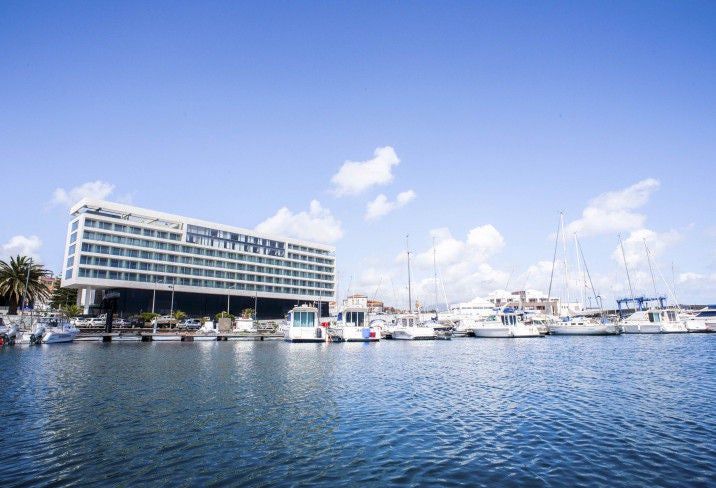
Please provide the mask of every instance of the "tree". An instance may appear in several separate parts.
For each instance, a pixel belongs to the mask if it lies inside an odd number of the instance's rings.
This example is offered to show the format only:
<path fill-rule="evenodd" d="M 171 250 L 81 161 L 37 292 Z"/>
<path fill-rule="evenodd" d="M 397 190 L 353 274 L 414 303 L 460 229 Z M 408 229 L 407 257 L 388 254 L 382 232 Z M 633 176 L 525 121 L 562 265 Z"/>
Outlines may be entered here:
<path fill-rule="evenodd" d="M 253 318 L 254 316 L 255 310 L 252 308 L 247 308 L 243 310 L 242 313 L 241 317 L 245 319 Z"/>
<path fill-rule="evenodd" d="M 73 304 L 69 305 L 64 305 L 61 307 L 62 313 L 66 318 L 70 319 L 76 317 L 83 312 L 83 307 Z"/>
<path fill-rule="evenodd" d="M 23 297 L 25 297 L 25 305 L 49 298 L 50 292 L 40 279 L 41 277 L 51 275 L 50 271 L 44 268 L 41 264 L 37 264 L 33 262 L 32 258 L 18 255 L 7 262 L 0 260 L 0 294 L 8 300 L 8 315 L 17 315 L 18 306 L 22 303 Z"/>
<path fill-rule="evenodd" d="M 144 312 L 140 314 L 139 314 L 138 318 L 142 320 L 146 323 L 147 323 L 151 322 L 154 318 L 158 316 L 159 314 L 151 312 Z"/>
<path fill-rule="evenodd" d="M 173 312 L 173 318 L 178 322 L 185 318 L 187 315 L 186 313 L 180 310 L 177 310 Z"/>
<path fill-rule="evenodd" d="M 73 305 L 77 303 L 78 290 L 76 289 L 59 287 L 53 292 L 51 297 L 50 302 L 52 308 L 62 308 L 69 305 Z"/>
<path fill-rule="evenodd" d="M 221 318 L 229 318 L 233 321 L 235 317 L 235 316 L 230 314 L 225 311 L 223 311 L 215 315 L 216 322 L 217 321 Z"/>

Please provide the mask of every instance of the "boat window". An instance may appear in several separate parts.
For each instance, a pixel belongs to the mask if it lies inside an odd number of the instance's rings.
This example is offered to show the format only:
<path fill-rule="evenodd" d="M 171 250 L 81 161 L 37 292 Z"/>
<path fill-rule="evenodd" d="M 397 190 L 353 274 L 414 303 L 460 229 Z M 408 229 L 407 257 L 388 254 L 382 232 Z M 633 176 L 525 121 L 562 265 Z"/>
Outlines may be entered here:
<path fill-rule="evenodd" d="M 298 311 L 294 313 L 294 327 L 315 327 L 315 313 L 310 311 Z"/>
<path fill-rule="evenodd" d="M 650 323 L 651 322 L 660 322 L 660 317 L 658 312 L 650 312 L 648 315 Z"/>
<path fill-rule="evenodd" d="M 672 322 L 675 322 L 676 320 L 676 315 L 675 311 L 668 311 L 667 314 L 668 320 Z"/>

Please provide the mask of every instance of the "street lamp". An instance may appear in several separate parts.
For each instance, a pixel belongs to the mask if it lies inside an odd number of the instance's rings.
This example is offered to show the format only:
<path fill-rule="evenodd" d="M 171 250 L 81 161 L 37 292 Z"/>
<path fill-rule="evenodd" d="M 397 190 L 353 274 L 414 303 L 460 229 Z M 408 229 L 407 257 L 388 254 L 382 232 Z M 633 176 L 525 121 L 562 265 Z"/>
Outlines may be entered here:
<path fill-rule="evenodd" d="M 156 276 L 154 279 L 154 285 L 152 303 L 152 314 L 154 314 L 155 310 L 155 306 L 156 290 L 156 286 L 158 282 L 156 279 Z M 161 283 L 163 283 L 163 280 L 158 281 Z"/>
<path fill-rule="evenodd" d="M 227 291 L 227 311 L 226 309 L 227 315 L 230 315 L 230 293 L 231 292 Z M 235 289 L 236 284 L 233 284 L 228 287 L 228 290 Z"/>
<path fill-rule="evenodd" d="M 169 285 L 172 291 L 170 309 L 170 316 L 173 316 L 173 312 L 174 294 L 174 285 Z"/>

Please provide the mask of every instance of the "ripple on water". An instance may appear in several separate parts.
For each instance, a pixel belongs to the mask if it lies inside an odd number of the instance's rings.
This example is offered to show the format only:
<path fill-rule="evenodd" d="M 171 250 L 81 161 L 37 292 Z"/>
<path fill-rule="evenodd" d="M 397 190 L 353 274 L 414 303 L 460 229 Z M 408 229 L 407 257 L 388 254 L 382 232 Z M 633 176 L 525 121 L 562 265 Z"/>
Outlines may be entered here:
<path fill-rule="evenodd" d="M 716 415 L 711 405 L 715 382 L 714 335 L 685 335 L 676 337 L 550 338 L 516 341 L 463 339 L 414 343 L 401 341 L 367 344 L 206 343 L 202 344 L 70 344 L 65 347 L 7 348 L 0 353 L 0 366 L 11 381 L 0 397 L 0 415 L 8 435 L 2 439 L 2 453 L 13 453 L 0 476 L 1 486 L 71 486 L 75 485 L 174 486 L 306 486 L 398 485 L 403 486 L 625 486 L 653 484 L 660 486 L 707 485 L 716 477 L 714 470 Z"/>

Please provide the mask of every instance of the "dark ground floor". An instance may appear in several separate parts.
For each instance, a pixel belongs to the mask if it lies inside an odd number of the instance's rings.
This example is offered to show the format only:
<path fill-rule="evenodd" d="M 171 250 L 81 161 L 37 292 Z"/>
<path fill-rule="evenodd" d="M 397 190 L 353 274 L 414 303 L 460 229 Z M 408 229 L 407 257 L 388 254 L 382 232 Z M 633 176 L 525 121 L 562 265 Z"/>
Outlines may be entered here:
<path fill-rule="evenodd" d="M 186 313 L 188 317 L 213 317 L 217 314 L 227 310 L 227 295 L 203 294 L 179 292 L 174 292 L 172 301 L 172 292 L 168 290 L 157 290 L 154 299 L 154 312 L 163 315 L 168 315 L 171 310 L 175 311 L 180 310 Z M 283 319 L 294 306 L 305 303 L 305 300 L 286 300 L 248 296 L 230 296 L 228 299 L 229 313 L 239 317 L 244 309 L 257 309 L 257 320 Z M 116 315 L 126 318 L 144 312 L 151 312 L 154 290 L 120 288 L 105 291 L 118 292 Z M 97 291 L 97 305 L 92 307 L 92 312 L 101 313 L 99 304 L 105 292 Z M 320 303 L 321 316 L 328 316 L 328 301 Z"/>

